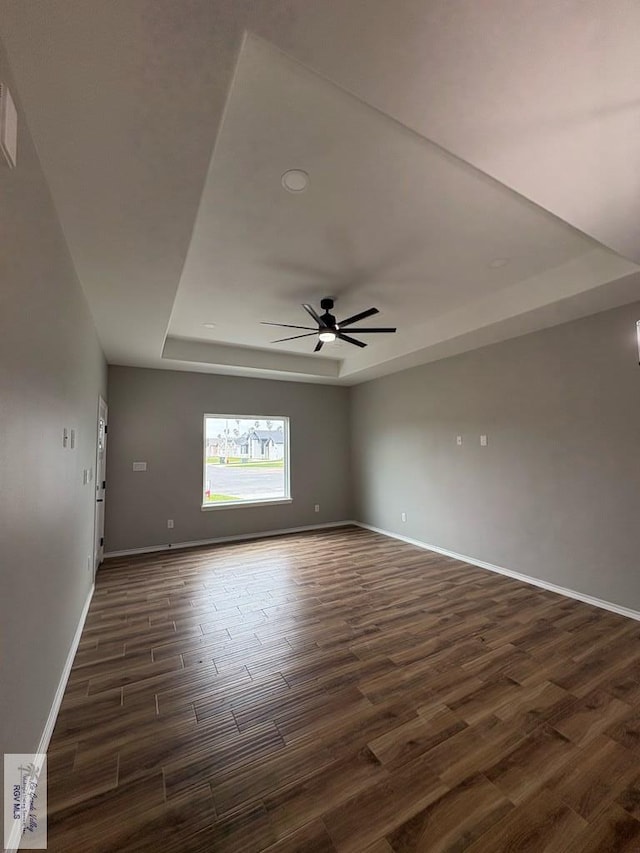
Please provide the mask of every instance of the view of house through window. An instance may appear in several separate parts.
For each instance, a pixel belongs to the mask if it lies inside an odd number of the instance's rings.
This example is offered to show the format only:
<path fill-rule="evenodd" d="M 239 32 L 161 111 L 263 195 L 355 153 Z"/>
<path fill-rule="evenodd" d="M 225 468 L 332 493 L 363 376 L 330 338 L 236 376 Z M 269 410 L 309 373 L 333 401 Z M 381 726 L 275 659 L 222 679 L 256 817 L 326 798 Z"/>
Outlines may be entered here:
<path fill-rule="evenodd" d="M 290 495 L 288 463 L 288 438 L 289 426 L 287 418 L 269 418 L 256 416 L 206 415 L 204 421 L 204 483 L 203 506 L 217 504 L 251 502 L 288 499 Z"/>

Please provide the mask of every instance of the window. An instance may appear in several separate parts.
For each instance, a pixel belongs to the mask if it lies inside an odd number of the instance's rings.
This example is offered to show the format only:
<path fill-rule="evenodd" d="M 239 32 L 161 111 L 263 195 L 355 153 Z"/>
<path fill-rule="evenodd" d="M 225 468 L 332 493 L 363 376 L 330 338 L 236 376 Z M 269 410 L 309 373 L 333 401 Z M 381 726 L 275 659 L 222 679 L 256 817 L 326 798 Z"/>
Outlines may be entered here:
<path fill-rule="evenodd" d="M 204 420 L 203 510 L 242 505 L 290 501 L 289 468 L 289 418 L 274 417 L 206 414 Z"/>

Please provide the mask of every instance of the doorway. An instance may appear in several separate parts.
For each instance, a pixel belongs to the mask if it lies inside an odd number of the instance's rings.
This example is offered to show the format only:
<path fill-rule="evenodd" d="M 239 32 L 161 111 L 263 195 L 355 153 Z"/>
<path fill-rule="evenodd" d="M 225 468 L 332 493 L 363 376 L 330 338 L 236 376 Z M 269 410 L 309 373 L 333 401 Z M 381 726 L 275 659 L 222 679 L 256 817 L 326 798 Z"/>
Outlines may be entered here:
<path fill-rule="evenodd" d="M 104 530 L 106 483 L 106 467 L 107 429 L 108 410 L 106 402 L 100 396 L 98 411 L 95 489 L 94 558 L 94 576 L 104 557 Z"/>

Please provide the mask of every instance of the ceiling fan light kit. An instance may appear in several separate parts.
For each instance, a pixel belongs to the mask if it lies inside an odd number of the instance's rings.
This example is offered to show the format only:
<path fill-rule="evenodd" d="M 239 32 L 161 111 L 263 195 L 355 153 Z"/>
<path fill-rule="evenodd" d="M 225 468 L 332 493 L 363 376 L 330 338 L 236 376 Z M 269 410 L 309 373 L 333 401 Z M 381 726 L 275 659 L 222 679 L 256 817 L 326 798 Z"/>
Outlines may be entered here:
<path fill-rule="evenodd" d="M 324 330 L 320 331 L 318 336 L 320 341 L 324 342 L 323 343 L 335 341 L 336 337 L 336 333 L 331 330 Z"/>
<path fill-rule="evenodd" d="M 309 303 L 301 305 L 316 324 L 317 328 L 280 323 L 263 322 L 264 325 L 306 330 L 304 334 L 295 335 L 285 338 L 272 341 L 272 343 L 278 343 L 306 337 L 317 336 L 318 340 L 313 352 L 319 352 L 325 343 L 340 340 L 362 348 L 368 346 L 364 342 L 352 337 L 344 332 L 344 327 L 349 327 L 349 330 L 358 334 L 381 333 L 395 333 L 397 329 L 393 327 L 359 328 L 350 328 L 355 323 L 379 313 L 378 308 L 371 308 L 337 322 L 334 315 L 330 313 L 334 306 L 334 298 L 326 297 L 321 300 L 321 310 L 325 313 L 319 314 Z"/>

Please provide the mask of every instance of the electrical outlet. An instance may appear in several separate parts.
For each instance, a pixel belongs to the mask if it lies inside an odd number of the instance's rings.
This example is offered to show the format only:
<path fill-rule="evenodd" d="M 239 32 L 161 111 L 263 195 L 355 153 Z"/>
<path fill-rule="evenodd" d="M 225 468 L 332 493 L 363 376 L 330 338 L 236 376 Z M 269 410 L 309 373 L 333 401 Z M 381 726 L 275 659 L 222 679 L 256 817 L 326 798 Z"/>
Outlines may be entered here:
<path fill-rule="evenodd" d="M 486 447 L 487 445 L 487 435 L 480 435 L 480 445 Z"/>
<path fill-rule="evenodd" d="M 406 512 L 402 512 L 401 515 L 401 520 L 402 522 L 406 522 L 407 520 L 407 516 Z"/>
<path fill-rule="evenodd" d="M 462 446 L 463 442 L 463 439 L 462 435 L 457 435 L 456 440 L 457 447 L 458 446 Z"/>
<path fill-rule="evenodd" d="M 167 528 L 169 529 L 173 529 L 174 527 L 174 520 L 172 519 L 168 519 L 167 522 Z"/>
<path fill-rule="evenodd" d="M 87 560 L 87 568 L 89 572 L 92 572 L 93 567 L 92 564 L 92 556 L 90 555 L 88 555 Z"/>
<path fill-rule="evenodd" d="M 319 504 L 315 504 L 314 509 L 314 510 L 317 514 L 320 510 L 320 506 Z"/>

